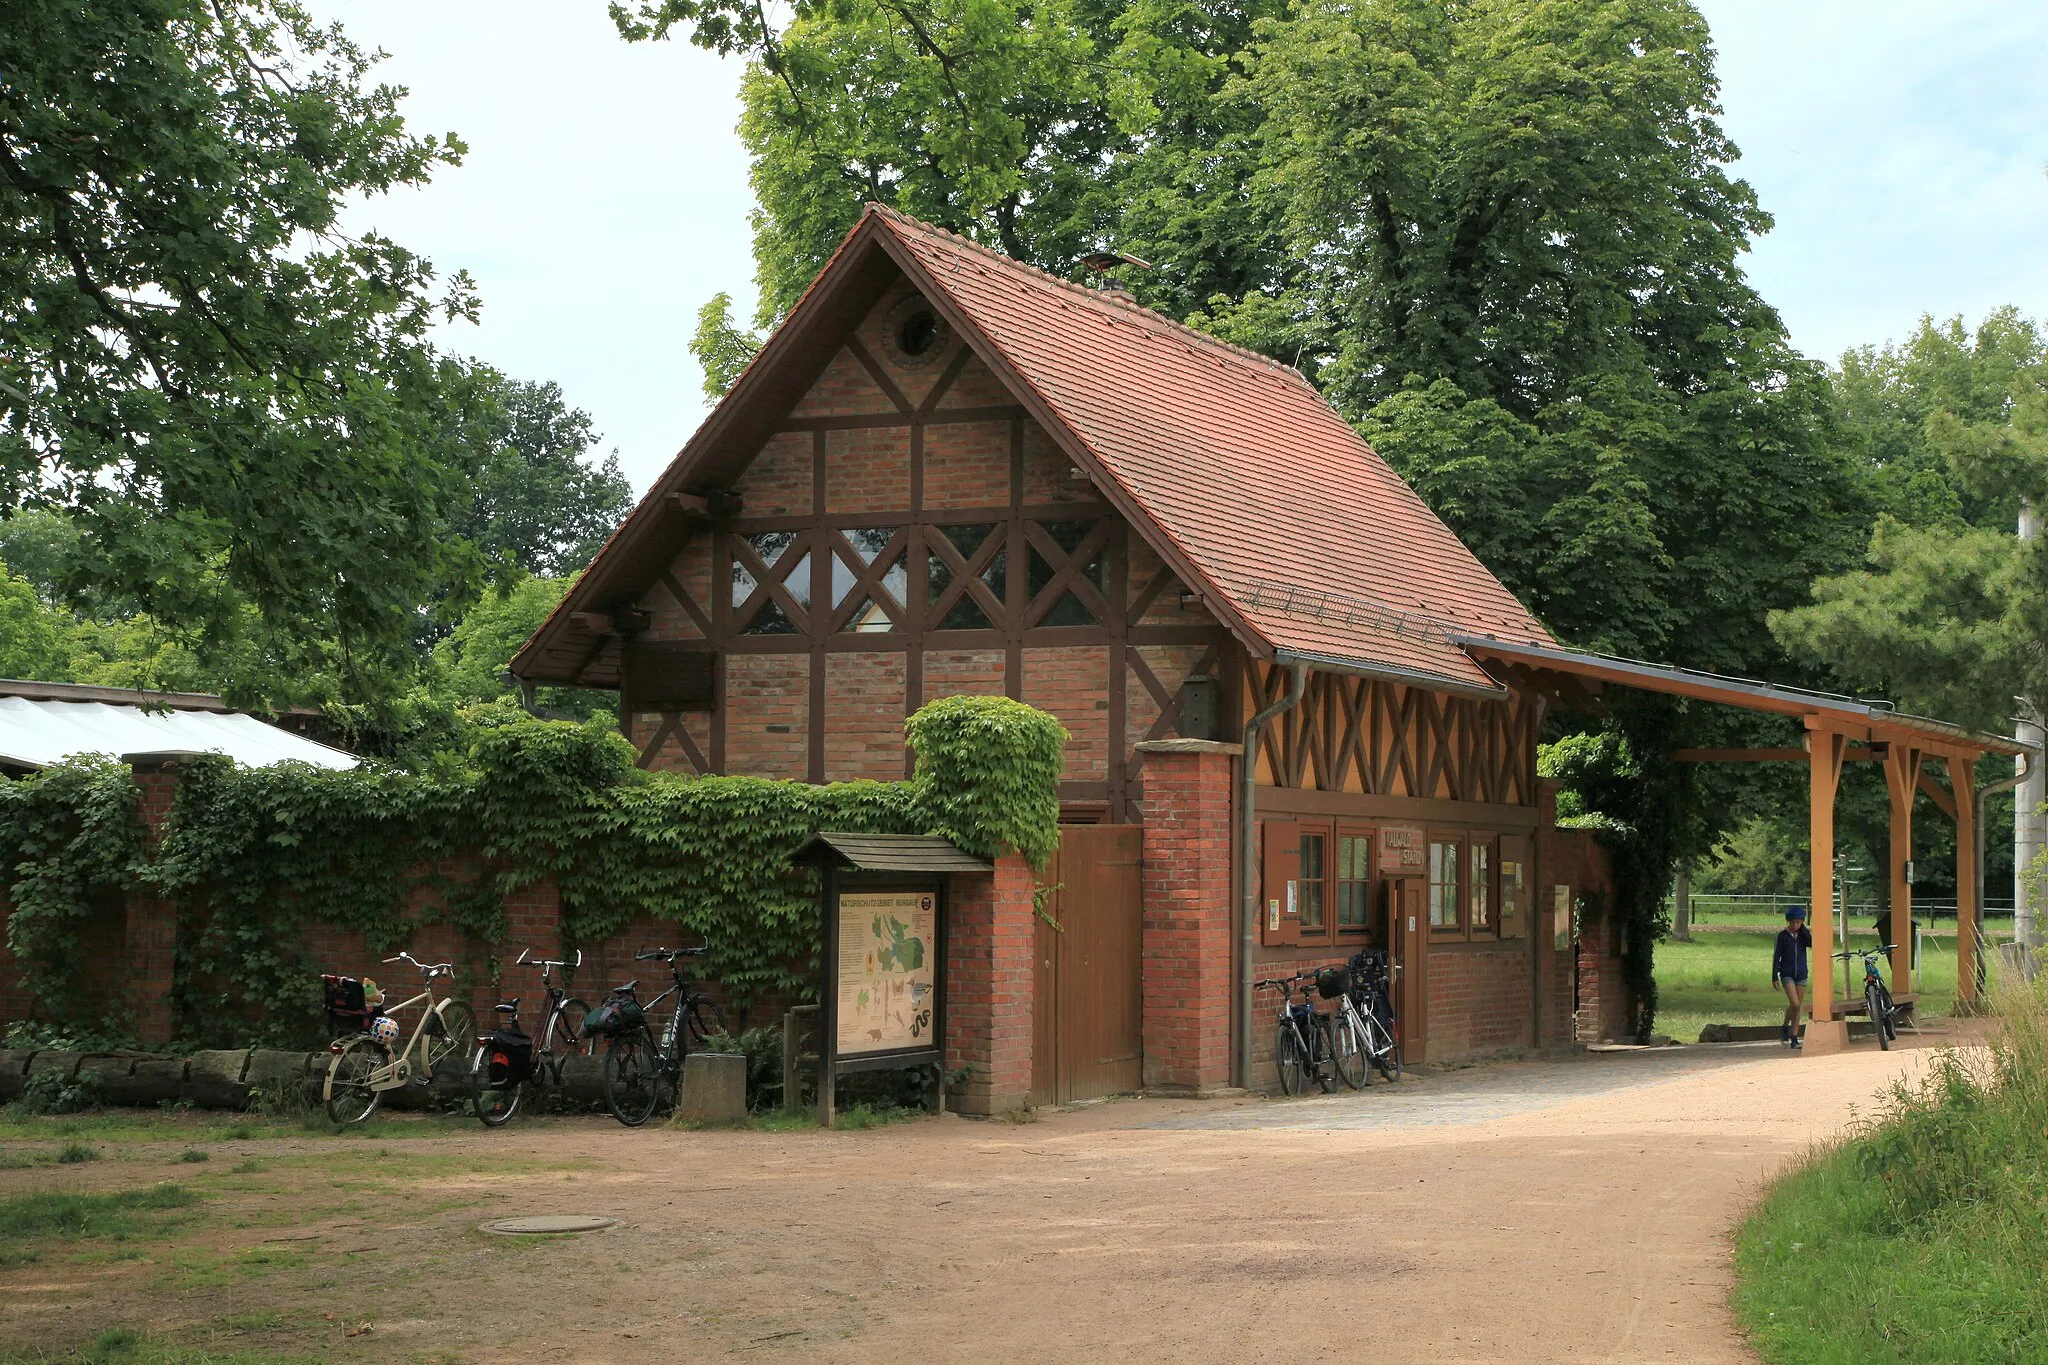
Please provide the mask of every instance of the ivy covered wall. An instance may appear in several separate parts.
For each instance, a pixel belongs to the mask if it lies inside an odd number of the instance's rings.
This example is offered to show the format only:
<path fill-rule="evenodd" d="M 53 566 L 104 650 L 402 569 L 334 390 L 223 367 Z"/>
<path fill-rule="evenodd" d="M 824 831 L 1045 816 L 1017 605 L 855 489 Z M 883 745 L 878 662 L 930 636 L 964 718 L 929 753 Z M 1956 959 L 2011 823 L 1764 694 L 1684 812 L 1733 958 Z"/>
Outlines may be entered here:
<path fill-rule="evenodd" d="M 232 1030 L 240 1041 L 302 1041 L 318 1029 L 320 963 L 306 947 L 323 930 L 349 931 L 379 955 L 397 950 L 434 923 L 456 929 L 495 975 L 508 898 L 550 880 L 559 892 L 562 947 L 595 945 L 637 920 L 665 921 L 708 948 L 701 970 L 737 1000 L 813 994 L 819 931 L 815 872 L 789 867 L 789 856 L 816 831 L 938 833 L 985 857 L 1012 849 L 1041 866 L 1057 845 L 1058 785 L 1067 733 L 1052 716 L 1007 698 L 955 697 L 931 703 L 905 723 L 918 762 L 911 781 L 826 784 L 641 772 L 627 743 L 606 725 L 537 721 L 506 705 L 469 711 L 461 747 L 420 773 L 373 765 L 339 773 L 292 765 L 247 770 L 215 757 L 185 762 L 160 840 L 144 837 L 133 776 L 123 764 L 84 760 L 0 783 L 0 894 L 7 904 L 7 954 L 37 1016 L 64 1027 L 121 1031 L 81 980 L 80 946 L 93 924 L 148 897 L 176 916 L 175 1020 L 186 1038 Z"/>

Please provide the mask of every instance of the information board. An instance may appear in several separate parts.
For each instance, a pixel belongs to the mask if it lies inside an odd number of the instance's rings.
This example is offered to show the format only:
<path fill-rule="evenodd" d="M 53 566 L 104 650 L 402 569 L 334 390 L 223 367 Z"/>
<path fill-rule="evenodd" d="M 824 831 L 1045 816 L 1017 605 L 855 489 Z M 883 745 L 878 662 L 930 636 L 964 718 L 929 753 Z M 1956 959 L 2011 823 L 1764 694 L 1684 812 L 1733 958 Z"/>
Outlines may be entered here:
<path fill-rule="evenodd" d="M 937 944 L 937 895 L 927 891 L 841 892 L 838 898 L 838 975 L 836 1001 L 836 1051 L 841 1058 L 935 1047 L 934 1033 Z"/>

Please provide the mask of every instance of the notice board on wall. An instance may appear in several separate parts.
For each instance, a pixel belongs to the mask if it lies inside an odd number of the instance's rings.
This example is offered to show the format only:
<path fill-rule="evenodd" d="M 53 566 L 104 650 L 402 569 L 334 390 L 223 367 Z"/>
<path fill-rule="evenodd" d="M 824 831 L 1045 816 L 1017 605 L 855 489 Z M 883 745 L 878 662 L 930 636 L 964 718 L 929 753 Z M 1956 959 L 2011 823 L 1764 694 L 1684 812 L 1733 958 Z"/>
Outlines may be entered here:
<path fill-rule="evenodd" d="M 918 1050 L 934 1047 L 938 952 L 938 893 L 933 889 L 870 891 L 845 890 L 838 894 L 838 939 L 835 1023 L 836 1050 L 840 1058 Z"/>

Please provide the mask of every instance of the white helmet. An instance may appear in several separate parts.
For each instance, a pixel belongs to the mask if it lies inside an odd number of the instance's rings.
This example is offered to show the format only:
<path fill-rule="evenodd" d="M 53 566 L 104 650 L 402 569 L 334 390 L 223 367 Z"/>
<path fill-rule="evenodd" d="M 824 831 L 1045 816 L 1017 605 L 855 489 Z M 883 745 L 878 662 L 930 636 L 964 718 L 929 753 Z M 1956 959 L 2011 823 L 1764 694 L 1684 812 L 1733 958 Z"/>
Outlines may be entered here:
<path fill-rule="evenodd" d="M 397 1020 L 387 1015 L 378 1015 L 370 1021 L 369 1035 L 378 1042 L 388 1045 L 396 1042 L 400 1034 L 400 1028 Z"/>

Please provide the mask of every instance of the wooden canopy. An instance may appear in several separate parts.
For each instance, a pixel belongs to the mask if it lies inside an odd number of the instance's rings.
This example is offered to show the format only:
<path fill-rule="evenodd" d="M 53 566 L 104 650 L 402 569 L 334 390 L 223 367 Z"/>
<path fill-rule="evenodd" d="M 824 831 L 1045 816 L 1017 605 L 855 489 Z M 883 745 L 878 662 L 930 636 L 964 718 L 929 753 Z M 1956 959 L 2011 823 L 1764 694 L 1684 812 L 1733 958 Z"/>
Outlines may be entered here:
<path fill-rule="evenodd" d="M 2019 756 L 2033 747 L 2006 736 L 1985 734 L 1938 720 L 1901 713 L 1880 703 L 1586 652 L 1457 634 L 1454 640 L 1497 681 L 1551 697 L 1573 710 L 1598 714 L 1600 689 L 1614 684 L 1800 719 L 1806 731 L 1802 748 L 1675 751 L 1681 761 L 1804 761 L 1809 767 L 1811 914 L 1817 954 L 1833 951 L 1834 803 L 1845 761 L 1883 761 L 1890 798 L 1890 905 L 1910 906 L 1911 813 L 1915 794 L 1926 793 L 1957 825 L 1959 993 L 1974 999 L 1980 888 L 1977 883 L 1974 764 L 1985 753 Z M 1825 968 L 1813 972 L 1810 1039 L 1823 1050 L 1840 1045 L 1846 1035 L 1831 971 Z M 1902 996 L 1912 990 L 1911 952 L 1893 954 L 1894 992 Z M 1947 767 L 1946 789 L 1924 766 L 1932 761 Z"/>

